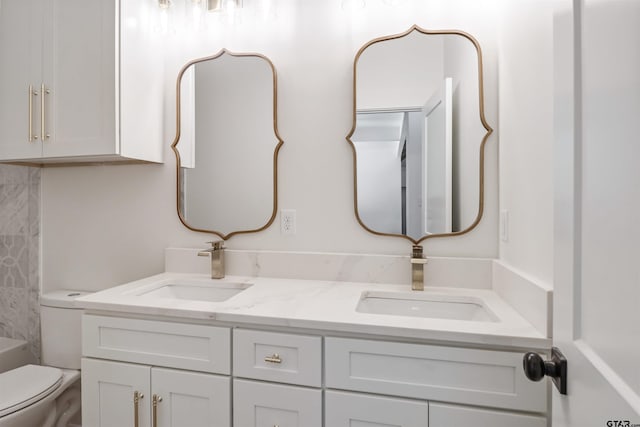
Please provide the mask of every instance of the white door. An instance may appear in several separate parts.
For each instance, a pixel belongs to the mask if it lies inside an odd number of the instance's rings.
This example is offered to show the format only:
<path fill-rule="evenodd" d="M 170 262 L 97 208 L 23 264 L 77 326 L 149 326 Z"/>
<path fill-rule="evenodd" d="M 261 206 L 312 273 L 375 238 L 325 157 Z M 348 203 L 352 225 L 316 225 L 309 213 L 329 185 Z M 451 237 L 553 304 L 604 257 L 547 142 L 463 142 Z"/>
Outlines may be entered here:
<path fill-rule="evenodd" d="M 43 0 L 45 6 L 43 57 L 43 84 L 48 92 L 45 96 L 45 107 L 43 157 L 113 154 L 118 152 L 116 136 L 116 110 L 117 28 L 116 0 Z"/>
<path fill-rule="evenodd" d="M 39 138 L 39 126 L 40 96 L 38 95 L 42 71 L 41 63 L 42 41 L 42 9 L 40 0 L 4 0 L 0 5 L 0 159 L 20 159 L 41 157 L 41 146 Z"/>
<path fill-rule="evenodd" d="M 423 154 L 422 168 L 423 184 L 423 234 L 451 233 L 452 229 L 452 202 L 453 190 L 452 169 L 453 153 L 452 148 L 453 144 L 452 129 L 453 118 L 452 101 L 452 78 L 446 77 L 439 89 L 427 102 L 423 108 L 424 121 L 422 150 Z"/>
<path fill-rule="evenodd" d="M 82 425 L 94 427 L 118 427 L 127 426 L 150 427 L 150 367 L 125 363 L 113 362 L 82 358 Z"/>
<path fill-rule="evenodd" d="M 154 396 L 157 402 L 156 417 L 156 426 L 161 427 L 194 427 L 227 426 L 231 425 L 231 390 L 229 377 L 201 373 L 159 368 L 152 368 L 151 380 L 152 384 L 152 394 L 151 399 L 152 405 Z"/>
<path fill-rule="evenodd" d="M 640 425 L 640 100 L 640 1 L 577 0 L 566 14 L 558 16 L 556 24 L 555 85 L 556 90 L 555 208 L 554 341 L 568 359 L 567 396 L 553 390 L 553 427 L 574 426 L 623 426 Z M 572 60 L 574 51 L 578 54 L 575 68 Z"/>

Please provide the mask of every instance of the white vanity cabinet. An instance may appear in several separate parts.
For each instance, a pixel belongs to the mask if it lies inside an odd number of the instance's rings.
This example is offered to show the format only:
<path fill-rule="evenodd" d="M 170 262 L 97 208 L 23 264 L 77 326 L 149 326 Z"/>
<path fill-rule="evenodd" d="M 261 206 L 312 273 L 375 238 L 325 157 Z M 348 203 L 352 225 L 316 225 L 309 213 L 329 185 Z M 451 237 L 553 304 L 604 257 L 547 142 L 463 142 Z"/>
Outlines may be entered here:
<path fill-rule="evenodd" d="M 322 337 L 316 336 L 239 329 L 234 329 L 233 342 L 233 390 L 234 426 L 251 427 L 322 427 Z"/>
<path fill-rule="evenodd" d="M 82 364 L 83 425 L 102 427 L 136 426 L 143 427 L 230 426 L 230 377 L 203 373 L 84 358 Z"/>
<path fill-rule="evenodd" d="M 138 418 L 140 427 L 155 419 L 158 426 L 174 426 L 259 427 L 514 427 L 547 427 L 548 384 L 527 381 L 522 370 L 522 352 L 505 349 L 470 348 L 431 344 L 402 342 L 402 338 L 372 339 L 367 335 L 335 337 L 321 331 L 315 333 L 282 326 L 266 332 L 249 324 L 214 325 L 217 321 L 159 320 L 90 314 L 83 315 L 83 425 L 103 427 L 129 425 L 134 418 L 134 396 L 141 393 L 145 396 L 138 399 Z"/>
<path fill-rule="evenodd" d="M 339 399 L 333 392 L 326 392 L 326 420 L 336 419 L 335 426 L 348 426 L 350 421 L 364 420 L 362 425 L 385 425 L 437 427 L 465 426 L 510 427 L 515 426 L 546 427 L 547 394 L 545 384 L 529 382 L 522 371 L 522 353 L 514 352 L 344 338 L 326 337 L 325 342 L 325 387 L 329 389 L 347 390 L 361 393 L 344 392 Z M 380 418 L 374 417 L 372 413 L 357 408 L 375 407 L 381 414 Z M 364 392 L 391 396 L 387 400 Z M 417 413 L 406 419 L 401 416 L 412 412 Z"/>
<path fill-rule="evenodd" d="M 231 426 L 231 358 L 231 333 L 229 328 L 204 325 L 103 316 L 84 315 L 82 325 L 83 342 L 82 379 L 83 425 L 99 427 L 118 427 L 133 424 L 137 418 L 140 427 L 157 426 L 174 427 L 197 426 Z"/>
<path fill-rule="evenodd" d="M 11 0 L 3 2 L 0 13 L 0 94 L 0 161 L 35 163 L 130 161 L 162 162 L 162 115 L 163 65 L 161 53 L 153 33 L 153 5 L 143 0 L 86 0 L 79 2 L 60 0 Z"/>

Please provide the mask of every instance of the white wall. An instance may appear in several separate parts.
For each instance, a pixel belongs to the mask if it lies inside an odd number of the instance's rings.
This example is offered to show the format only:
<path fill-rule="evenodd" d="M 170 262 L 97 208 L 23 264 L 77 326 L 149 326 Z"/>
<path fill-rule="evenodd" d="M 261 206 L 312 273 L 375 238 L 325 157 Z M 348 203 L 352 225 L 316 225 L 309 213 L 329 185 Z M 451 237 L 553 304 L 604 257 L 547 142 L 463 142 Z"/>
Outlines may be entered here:
<path fill-rule="evenodd" d="M 445 57 L 444 76 L 453 78 L 453 142 L 453 191 L 454 199 L 453 224 L 454 230 L 466 229 L 476 218 L 478 210 L 479 194 L 478 178 L 479 170 L 479 143 L 477 139 L 477 135 L 484 135 L 486 131 L 479 118 L 478 109 L 479 88 L 477 83 L 478 75 L 477 55 L 474 45 L 467 40 L 462 38 L 448 37 L 445 42 Z M 491 127 L 497 129 L 497 123 Z"/>
<path fill-rule="evenodd" d="M 170 246 L 203 247 L 210 236 L 186 230 L 177 220 L 175 195 L 175 161 L 169 147 L 175 133 L 175 78 L 181 66 L 190 59 L 216 53 L 222 46 L 234 51 L 251 51 L 263 53 L 273 61 L 278 72 L 279 131 L 285 142 L 279 160 L 279 207 L 297 210 L 297 235 L 281 236 L 277 225 L 259 234 L 233 237 L 227 244 L 229 248 L 393 254 L 408 254 L 412 246 L 407 240 L 369 235 L 356 221 L 353 208 L 353 181 L 352 152 L 345 139 L 352 122 L 352 66 L 356 52 L 365 43 L 375 37 L 403 32 L 413 24 L 432 29 L 458 28 L 473 34 L 484 48 L 487 120 L 497 126 L 497 76 L 496 61 L 498 13 L 494 2 L 406 0 L 393 7 L 371 0 L 366 9 L 352 14 L 341 9 L 339 0 L 275 0 L 271 2 L 246 0 L 233 26 L 221 16 L 206 34 L 193 34 L 171 33 L 166 41 L 165 165 L 100 166 L 44 169 L 42 182 L 43 285 L 46 290 L 59 288 L 100 289 L 163 271 L 163 249 Z M 486 215 L 478 228 L 467 236 L 425 241 L 425 255 L 488 257 L 497 256 L 497 137 L 493 135 L 487 147 Z"/>
<path fill-rule="evenodd" d="M 354 143 L 358 153 L 357 177 L 358 181 L 358 207 L 361 220 L 372 230 L 398 234 L 402 233 L 401 194 L 401 162 L 398 154 L 398 142 L 364 141 Z"/>
<path fill-rule="evenodd" d="M 499 72 L 500 78 L 499 101 L 500 121 L 498 129 L 500 137 L 500 209 L 508 211 L 509 234 L 507 242 L 500 242 L 500 258 L 508 265 L 545 283 L 552 284 L 553 279 L 553 183 L 552 162 L 553 140 L 553 15 L 560 5 L 567 2 L 562 0 L 523 0 L 515 2 L 504 1 L 501 10 L 501 25 L 499 55 Z"/>
<path fill-rule="evenodd" d="M 439 35 L 428 37 L 421 33 L 414 31 L 404 37 L 370 45 L 362 53 L 358 60 L 357 71 L 357 83 L 356 102 L 358 110 L 405 108 L 422 107 L 434 92 L 438 89 L 443 77 L 443 47 L 446 36 Z"/>

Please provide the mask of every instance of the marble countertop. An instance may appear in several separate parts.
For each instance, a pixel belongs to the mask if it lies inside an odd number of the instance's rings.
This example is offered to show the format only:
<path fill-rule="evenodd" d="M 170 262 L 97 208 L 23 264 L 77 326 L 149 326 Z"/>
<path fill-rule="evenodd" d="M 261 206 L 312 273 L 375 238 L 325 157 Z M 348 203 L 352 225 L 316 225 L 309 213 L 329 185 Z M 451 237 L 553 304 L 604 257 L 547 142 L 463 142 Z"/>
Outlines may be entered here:
<path fill-rule="evenodd" d="M 239 324 L 302 328 L 353 334 L 367 334 L 418 340 L 448 342 L 452 344 L 525 348 L 536 350 L 548 350 L 551 346 L 551 340 L 540 333 L 492 290 L 436 287 L 426 288 L 422 295 L 435 295 L 480 298 L 487 308 L 496 315 L 498 321 L 468 321 L 363 313 L 355 311 L 364 291 L 401 292 L 414 295 L 409 285 L 385 284 L 231 276 L 227 276 L 222 282 L 252 284 L 249 288 L 225 301 L 214 302 L 155 297 L 140 294 L 172 281 L 184 281 L 213 282 L 204 274 L 163 273 L 87 295 L 76 300 L 76 305 L 87 310 L 103 311 L 184 319 L 210 320 Z"/>

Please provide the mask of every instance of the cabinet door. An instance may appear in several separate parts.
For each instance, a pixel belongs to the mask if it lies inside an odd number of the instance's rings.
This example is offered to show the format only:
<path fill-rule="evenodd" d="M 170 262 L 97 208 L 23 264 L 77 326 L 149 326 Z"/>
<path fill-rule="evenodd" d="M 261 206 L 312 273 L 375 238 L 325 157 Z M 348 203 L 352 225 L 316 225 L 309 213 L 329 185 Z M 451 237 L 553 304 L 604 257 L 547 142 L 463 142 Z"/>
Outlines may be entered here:
<path fill-rule="evenodd" d="M 233 396 L 234 402 L 234 427 L 322 427 L 322 392 L 318 389 L 311 389 L 300 387 L 241 380 L 235 379 Z M 326 426 L 337 427 L 331 423 Z"/>
<path fill-rule="evenodd" d="M 450 427 L 450 426 L 463 427 L 547 427 L 547 419 L 542 416 L 529 415 L 471 407 L 434 403 L 429 403 L 429 427 Z"/>
<path fill-rule="evenodd" d="M 225 427 L 231 425 L 230 378 L 209 374 L 158 368 L 152 368 L 151 380 L 152 384 L 152 400 L 154 395 L 162 400 L 158 402 L 156 418 L 158 427 L 205 427 L 216 426 Z"/>
<path fill-rule="evenodd" d="M 134 396 L 136 392 L 143 394 L 138 403 L 138 427 L 150 427 L 150 367 L 124 363 L 104 361 L 82 358 L 82 425 L 94 427 L 111 427 L 134 426 L 136 412 L 135 407 Z"/>
<path fill-rule="evenodd" d="M 42 17 L 41 0 L 4 0 L 0 8 L 0 159 L 15 159 L 40 157 L 42 144 L 34 137 L 39 136 L 39 97 L 29 91 L 30 85 L 34 91 L 39 91 L 42 71 L 41 63 L 42 43 Z M 31 130 L 28 124 L 31 112 Z M 28 140 L 31 132 L 33 140 Z M 28 109 L 31 101 L 32 108 Z"/>
<path fill-rule="evenodd" d="M 116 11 L 118 0 L 43 0 L 45 7 L 43 57 L 43 83 L 50 93 L 45 93 L 43 158 L 51 157 L 118 154 L 116 134 L 116 111 L 117 33 L 118 23 Z"/>
<path fill-rule="evenodd" d="M 325 425 L 332 427 L 429 427 L 429 408 L 427 402 L 353 393 L 332 391 L 325 391 Z M 455 423 L 448 425 L 459 427 Z"/>

